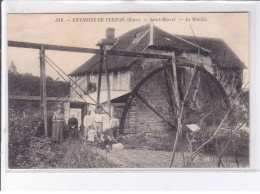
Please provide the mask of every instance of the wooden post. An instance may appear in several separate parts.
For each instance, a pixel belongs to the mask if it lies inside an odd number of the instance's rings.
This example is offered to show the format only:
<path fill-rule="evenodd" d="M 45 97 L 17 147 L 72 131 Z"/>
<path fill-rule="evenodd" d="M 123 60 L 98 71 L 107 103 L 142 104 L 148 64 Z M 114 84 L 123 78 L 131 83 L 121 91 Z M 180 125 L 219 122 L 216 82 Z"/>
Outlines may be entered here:
<path fill-rule="evenodd" d="M 42 46 L 40 50 L 40 70 L 41 86 L 42 86 L 41 91 L 42 106 L 43 112 L 44 128 L 44 137 L 46 137 L 48 136 L 47 125 L 47 106 L 46 89 L 46 80 L 45 63 L 45 50 L 43 46 Z"/>
<path fill-rule="evenodd" d="M 42 79 L 43 81 L 42 74 L 42 65 L 41 65 L 42 63 L 41 59 L 42 61 L 41 56 L 41 50 L 40 52 L 40 102 L 42 107 L 43 103 L 43 83 Z"/>
<path fill-rule="evenodd" d="M 166 68 L 164 71 L 165 79 L 166 84 L 168 93 L 170 107 L 172 112 L 174 109 L 174 103 L 172 98 L 170 85 L 168 79 L 168 75 L 167 77 L 168 72 Z"/>
<path fill-rule="evenodd" d="M 96 112 L 98 107 L 99 109 L 100 103 L 100 94 L 101 86 L 102 70 L 102 66 L 104 59 L 104 46 L 100 46 L 100 57 L 99 68 L 98 83 L 97 99 L 97 103 L 96 110 Z"/>
<path fill-rule="evenodd" d="M 179 94 L 178 85 L 177 75 L 176 66 L 174 59 L 174 57 L 172 57 L 172 64 L 173 72 L 172 76 L 170 76 L 172 84 L 171 84 L 173 88 L 174 97 L 177 108 L 176 112 L 177 120 L 177 131 L 175 141 L 173 147 L 172 155 L 170 163 L 170 167 L 172 167 L 174 158 L 176 151 L 177 145 L 179 141 L 179 139 L 181 132 L 182 127 L 181 118 L 181 114 L 182 114 L 180 109 L 181 107 Z"/>
<path fill-rule="evenodd" d="M 200 83 L 201 75 L 201 74 L 200 72 L 198 79 L 195 89 L 192 100 L 193 100 L 194 103 L 196 99 L 196 98 Z M 194 82 L 196 80 L 196 76 L 198 72 L 199 71 L 197 71 L 194 77 Z"/>
<path fill-rule="evenodd" d="M 176 112 L 177 110 L 176 114 L 177 116 L 179 115 L 180 105 L 180 100 L 178 86 L 177 74 L 175 61 L 173 56 L 172 59 L 172 67 L 173 71 L 171 76 L 171 72 L 170 75 L 171 85 L 172 85 L 174 96 L 174 100 L 177 108 Z"/>
<path fill-rule="evenodd" d="M 110 89 L 110 82 L 109 77 L 108 66 L 106 58 L 107 60 L 107 56 L 105 48 L 104 49 L 104 57 L 103 61 L 105 68 L 106 78 L 107 88 L 108 104 L 108 112 L 111 118 L 112 115 L 111 114 L 111 104 Z"/>

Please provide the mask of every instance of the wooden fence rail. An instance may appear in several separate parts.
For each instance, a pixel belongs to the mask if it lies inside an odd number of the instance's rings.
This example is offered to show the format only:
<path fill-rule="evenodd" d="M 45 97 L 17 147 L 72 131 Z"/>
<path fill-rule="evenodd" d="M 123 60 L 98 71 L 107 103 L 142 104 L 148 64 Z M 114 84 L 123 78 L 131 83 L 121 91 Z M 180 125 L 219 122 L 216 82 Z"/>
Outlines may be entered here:
<path fill-rule="evenodd" d="M 9 94 L 8 99 L 17 100 L 35 101 L 41 101 L 41 96 L 32 96 L 16 95 L 10 95 Z M 45 100 L 50 101 L 61 101 L 62 98 L 63 100 L 64 101 L 69 101 L 69 98 L 67 97 L 47 97 L 47 99 Z"/>

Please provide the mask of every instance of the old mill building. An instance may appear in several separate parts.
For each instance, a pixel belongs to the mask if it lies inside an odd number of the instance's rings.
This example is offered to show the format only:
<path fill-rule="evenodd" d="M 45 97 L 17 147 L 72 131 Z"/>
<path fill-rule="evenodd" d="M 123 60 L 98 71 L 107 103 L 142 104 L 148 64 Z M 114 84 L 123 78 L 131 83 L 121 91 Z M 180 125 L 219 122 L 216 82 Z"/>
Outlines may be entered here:
<path fill-rule="evenodd" d="M 119 37 L 115 37 L 115 29 L 109 27 L 106 31 L 106 38 L 101 40 L 97 45 L 105 45 L 106 50 L 122 51 L 140 53 L 149 53 L 169 55 L 173 56 L 176 61 L 180 61 L 177 65 L 177 74 L 179 95 L 181 100 L 183 99 L 196 63 L 198 67 L 204 70 L 196 72 L 191 91 L 185 107 L 186 112 L 185 119 L 189 122 L 194 123 L 203 110 L 209 109 L 215 101 L 223 102 L 223 106 L 228 104 L 229 99 L 236 93 L 241 90 L 242 84 L 244 64 L 241 61 L 225 42 L 221 39 L 187 36 L 170 34 L 152 24 L 148 24 L 132 30 Z M 173 91 L 169 90 L 170 77 L 169 76 L 172 72 L 171 65 L 167 65 L 167 60 L 163 59 L 150 59 L 108 55 L 106 59 L 108 65 L 111 95 L 111 107 L 112 113 L 116 113 L 117 117 L 121 119 L 121 132 L 127 133 L 146 132 L 161 132 L 169 129 L 169 126 L 162 117 L 170 120 L 174 114 L 173 107 L 170 96 L 173 95 Z M 95 102 L 91 99 L 97 99 L 98 74 L 100 59 L 99 53 L 91 58 L 70 74 L 71 78 L 78 83 L 84 90 L 84 93 L 75 83 L 70 91 L 70 100 L 67 106 L 67 116 L 69 117 L 73 111 L 78 113 L 82 119 L 86 113 L 85 111 L 86 101 L 88 108 Z M 106 111 L 107 109 L 107 89 L 104 66 L 102 69 L 102 76 L 100 98 L 100 102 Z M 136 91 L 136 95 L 130 100 L 133 91 Z M 151 108 L 156 110 L 160 113 L 159 117 Z M 201 48 L 199 54 L 198 53 L 199 48 Z M 141 100 L 138 96 L 142 96 Z"/>

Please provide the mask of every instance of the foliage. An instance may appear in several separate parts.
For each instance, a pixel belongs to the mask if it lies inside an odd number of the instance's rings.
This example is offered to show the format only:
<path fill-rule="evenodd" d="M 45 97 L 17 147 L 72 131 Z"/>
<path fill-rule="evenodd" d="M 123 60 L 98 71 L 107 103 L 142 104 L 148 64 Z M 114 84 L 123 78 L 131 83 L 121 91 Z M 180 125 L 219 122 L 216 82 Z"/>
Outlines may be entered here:
<path fill-rule="evenodd" d="M 34 137 L 37 133 L 38 125 L 41 120 L 39 111 L 37 111 L 31 107 L 31 108 L 26 110 L 19 106 L 17 106 L 16 109 L 12 108 L 9 109 L 9 166 L 12 167 L 17 167 L 21 165 L 26 165 L 22 161 L 30 160 L 29 159 L 27 154 L 30 152 L 30 145 L 31 137 Z"/>
<path fill-rule="evenodd" d="M 221 108 L 221 106 L 216 109 L 209 114 L 197 123 L 200 127 L 199 131 L 195 133 L 185 131 L 190 134 L 190 139 L 188 136 L 187 138 L 189 142 L 189 146 L 186 152 L 190 152 L 187 158 L 188 166 L 190 166 L 194 158 L 200 152 L 211 154 L 216 154 L 216 157 L 218 157 L 218 167 L 224 164 L 220 161 L 224 155 L 232 156 L 236 158 L 237 165 L 239 166 L 238 157 L 243 157 L 248 160 L 249 158 L 249 131 L 244 129 L 243 130 L 243 125 L 248 127 L 249 113 L 249 96 L 247 92 L 243 92 L 233 100 L 231 107 L 227 110 Z M 210 120 L 212 121 L 211 126 L 206 123 Z M 223 110 L 225 111 L 219 111 L 218 109 Z"/>
<path fill-rule="evenodd" d="M 35 107 L 30 104 L 30 106 L 15 106 L 9 103 L 9 153 L 9 168 L 22 168 L 26 169 L 31 168 L 105 168 L 116 167 L 116 165 L 93 150 L 91 146 L 86 144 L 86 142 L 82 140 L 74 141 L 68 137 L 65 141 L 60 144 L 55 143 L 49 138 L 43 138 L 42 133 L 43 130 L 42 125 L 42 116 L 40 113 L 39 107 Z"/>
<path fill-rule="evenodd" d="M 240 126 L 238 125 L 245 121 L 246 121 L 246 126 L 249 126 L 249 92 L 248 90 L 243 92 L 242 92 L 238 99 L 237 100 L 234 106 L 232 113 L 230 117 L 231 121 L 232 121 L 231 124 L 235 126 Z"/>
<path fill-rule="evenodd" d="M 9 72 L 8 75 L 8 89 L 9 95 L 22 95 L 35 96 L 39 96 L 40 94 L 40 89 L 37 90 L 36 88 L 40 88 L 40 79 L 38 76 L 34 76 L 31 74 L 25 73 L 27 74 L 22 74 Z M 47 76 L 46 81 L 46 88 L 47 96 L 54 97 L 60 97 L 65 96 L 69 94 L 69 86 L 66 82 L 53 80 L 53 78 Z"/>

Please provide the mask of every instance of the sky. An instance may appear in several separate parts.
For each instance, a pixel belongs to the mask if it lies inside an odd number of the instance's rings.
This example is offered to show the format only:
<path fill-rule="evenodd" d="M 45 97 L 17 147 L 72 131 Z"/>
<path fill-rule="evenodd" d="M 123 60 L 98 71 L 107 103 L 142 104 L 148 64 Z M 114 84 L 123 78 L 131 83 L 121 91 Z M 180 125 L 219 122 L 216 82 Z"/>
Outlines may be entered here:
<path fill-rule="evenodd" d="M 249 18 L 247 13 L 120 13 L 115 14 L 8 14 L 8 40 L 50 44 L 57 45 L 93 48 L 99 48 L 95 45 L 103 38 L 105 38 L 105 30 L 109 27 L 114 27 L 116 38 L 135 28 L 151 22 L 162 29 L 172 34 L 193 35 L 190 26 L 191 25 L 196 36 L 203 37 L 219 38 L 223 39 L 247 67 L 247 70 L 244 72 L 246 81 L 249 77 L 249 29 L 248 22 Z M 16 66 L 19 73 L 29 73 L 39 76 L 39 50 L 35 49 L 31 49 L 8 47 L 8 67 L 12 60 Z M 94 54 L 64 52 L 58 51 L 46 51 L 46 55 L 64 70 L 68 74 L 77 68 L 90 58 Z M 46 64 L 46 74 L 56 79 L 60 76 Z"/>

